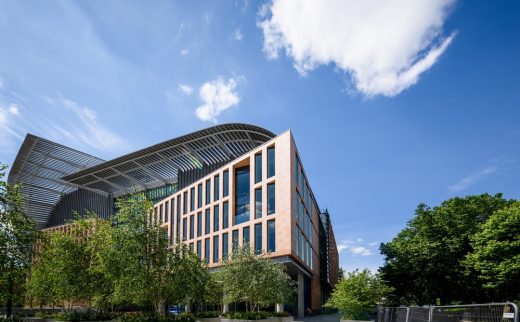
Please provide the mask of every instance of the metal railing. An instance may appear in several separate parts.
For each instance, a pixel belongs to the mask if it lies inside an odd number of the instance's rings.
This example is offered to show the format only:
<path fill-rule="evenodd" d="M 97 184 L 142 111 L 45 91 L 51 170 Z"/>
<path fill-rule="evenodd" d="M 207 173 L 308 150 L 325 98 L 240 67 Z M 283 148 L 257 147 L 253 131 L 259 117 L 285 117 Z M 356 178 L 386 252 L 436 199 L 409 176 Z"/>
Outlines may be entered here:
<path fill-rule="evenodd" d="M 513 303 L 508 302 L 504 303 L 473 304 L 463 305 L 439 306 L 409 307 L 378 307 L 376 322 L 519 322 L 519 313 L 518 306 Z"/>

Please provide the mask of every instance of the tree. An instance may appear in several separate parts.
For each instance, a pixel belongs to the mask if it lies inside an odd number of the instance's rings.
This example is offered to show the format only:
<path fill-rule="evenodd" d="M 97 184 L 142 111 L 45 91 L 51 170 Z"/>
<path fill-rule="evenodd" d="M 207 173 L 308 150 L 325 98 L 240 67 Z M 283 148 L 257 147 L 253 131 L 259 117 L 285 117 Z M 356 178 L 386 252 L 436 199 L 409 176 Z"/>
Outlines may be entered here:
<path fill-rule="evenodd" d="M 0 300 L 6 305 L 7 317 L 11 316 L 12 308 L 14 302 L 23 302 L 23 292 L 26 278 L 31 261 L 32 249 L 35 233 L 35 223 L 25 214 L 24 209 L 23 197 L 19 185 L 10 185 L 1 180 L 5 175 L 6 165 L 0 165 Z"/>
<path fill-rule="evenodd" d="M 482 193 L 482 195 L 453 198 L 443 202 L 439 206 L 431 208 L 423 204 L 419 205 L 414 216 L 407 225 L 391 242 L 381 245 L 380 250 L 385 257 L 385 264 L 380 269 L 383 279 L 395 290 L 390 297 L 396 304 L 435 304 L 438 298 L 442 303 L 450 303 L 456 301 L 462 301 L 468 303 L 489 301 L 490 298 L 474 270 L 468 270 L 463 261 L 467 254 L 472 251 L 471 238 L 494 212 L 509 205 L 514 201 L 504 199 L 501 194 L 491 195 Z"/>
<path fill-rule="evenodd" d="M 362 271 L 346 272 L 346 276 L 337 283 L 326 305 L 326 306 L 338 309 L 341 314 L 343 319 L 352 320 L 368 320 L 371 312 L 374 308 L 391 289 L 383 283 L 379 275 L 374 275 L 367 269 Z"/>
<path fill-rule="evenodd" d="M 265 256 L 265 253 L 257 255 L 250 250 L 250 247 L 246 246 L 238 249 L 229 260 L 225 261 L 220 274 L 223 282 L 224 294 L 224 303 L 243 302 L 246 304 L 246 311 L 254 311 L 272 304 L 279 303 L 287 303 L 291 298 L 295 291 L 295 284 L 286 272 L 285 266 L 277 264 Z"/>
<path fill-rule="evenodd" d="M 473 251 L 467 255 L 465 263 L 468 268 L 476 270 L 480 279 L 484 282 L 484 286 L 492 291 L 493 299 L 500 301 L 507 300 L 511 301 L 520 299 L 520 203 L 518 201 L 505 208 L 498 210 L 486 221 L 481 230 L 472 237 L 472 241 Z"/>

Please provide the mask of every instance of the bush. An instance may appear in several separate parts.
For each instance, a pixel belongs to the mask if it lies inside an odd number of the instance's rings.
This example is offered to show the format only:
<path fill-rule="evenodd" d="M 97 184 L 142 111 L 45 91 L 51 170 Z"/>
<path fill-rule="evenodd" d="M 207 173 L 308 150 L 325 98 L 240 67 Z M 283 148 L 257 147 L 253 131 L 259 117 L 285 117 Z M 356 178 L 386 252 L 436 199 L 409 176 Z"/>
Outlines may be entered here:
<path fill-rule="evenodd" d="M 0 322 L 23 322 L 24 318 L 24 317 L 18 315 L 14 315 L 9 318 L 0 317 Z"/>
<path fill-rule="evenodd" d="M 138 312 L 129 312 L 119 316 L 118 321 L 121 322 L 139 322 L 143 321 L 154 322 L 194 322 L 196 321 L 194 313 L 183 313 L 176 315 L 169 315 L 162 317 L 153 314 Z"/>
<path fill-rule="evenodd" d="M 209 311 L 207 312 L 201 312 L 196 315 L 197 318 L 212 318 L 219 317 L 220 315 L 220 313 L 216 311 Z"/>
<path fill-rule="evenodd" d="M 43 311 L 40 311 L 35 314 L 36 317 L 40 319 L 54 319 L 60 321 L 78 322 L 81 321 L 106 321 L 114 319 L 118 315 L 115 313 L 100 311 L 86 310 L 88 311 L 77 311 L 65 312 L 51 313 Z"/>
<path fill-rule="evenodd" d="M 273 316 L 273 313 L 269 312 L 261 311 L 256 311 L 254 312 L 229 312 L 225 314 L 225 318 L 226 317 L 230 319 L 251 320 L 257 320 L 266 319 Z"/>
<path fill-rule="evenodd" d="M 291 315 L 287 312 L 277 312 L 273 315 L 276 317 L 288 317 Z"/>

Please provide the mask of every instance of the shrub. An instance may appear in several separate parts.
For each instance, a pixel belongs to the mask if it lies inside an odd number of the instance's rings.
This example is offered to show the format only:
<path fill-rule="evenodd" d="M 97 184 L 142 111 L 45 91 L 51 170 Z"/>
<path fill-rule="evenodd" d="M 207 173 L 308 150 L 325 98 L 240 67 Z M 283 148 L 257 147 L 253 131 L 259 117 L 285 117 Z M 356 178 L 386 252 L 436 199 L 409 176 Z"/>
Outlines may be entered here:
<path fill-rule="evenodd" d="M 251 320 L 257 320 L 266 319 L 273 316 L 273 313 L 269 312 L 261 311 L 256 311 L 252 312 L 229 312 L 225 314 L 226 317 L 230 319 Z"/>
<path fill-rule="evenodd" d="M 276 317 L 288 317 L 290 316 L 288 312 L 277 312 L 273 315 Z"/>
<path fill-rule="evenodd" d="M 152 322 L 194 322 L 196 321 L 194 313 L 183 313 L 176 315 L 169 315 L 162 317 L 153 314 L 138 312 L 129 312 L 119 316 L 118 321 L 121 322 L 139 322 L 143 321 Z"/>
<path fill-rule="evenodd" d="M 220 315 L 220 313 L 216 311 L 208 311 L 206 312 L 201 312 L 196 315 L 197 318 L 212 318 L 219 317 Z"/>

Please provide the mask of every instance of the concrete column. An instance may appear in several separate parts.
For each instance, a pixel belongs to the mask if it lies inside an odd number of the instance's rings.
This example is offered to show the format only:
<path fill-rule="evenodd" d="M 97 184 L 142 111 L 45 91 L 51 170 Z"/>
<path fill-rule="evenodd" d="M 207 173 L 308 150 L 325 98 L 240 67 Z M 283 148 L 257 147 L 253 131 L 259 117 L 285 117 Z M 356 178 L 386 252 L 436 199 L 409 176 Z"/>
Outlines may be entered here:
<path fill-rule="evenodd" d="M 302 273 L 298 273 L 297 280 L 298 278 L 297 301 L 297 306 L 298 318 L 303 318 L 305 314 L 304 299 L 304 277 Z"/>
<path fill-rule="evenodd" d="M 223 313 L 228 313 L 229 311 L 229 304 L 223 304 Z"/>
<path fill-rule="evenodd" d="M 280 313 L 284 311 L 284 309 L 283 304 L 276 304 L 276 313 Z"/>

